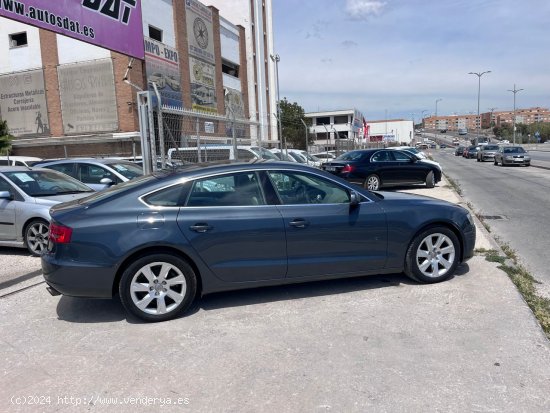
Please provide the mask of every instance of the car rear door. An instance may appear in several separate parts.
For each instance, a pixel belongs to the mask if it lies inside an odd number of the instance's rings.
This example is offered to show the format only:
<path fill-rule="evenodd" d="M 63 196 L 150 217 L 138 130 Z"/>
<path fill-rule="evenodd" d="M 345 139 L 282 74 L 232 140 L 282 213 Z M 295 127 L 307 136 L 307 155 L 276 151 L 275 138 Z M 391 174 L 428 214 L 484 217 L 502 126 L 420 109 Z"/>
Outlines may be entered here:
<path fill-rule="evenodd" d="M 15 226 L 16 216 L 16 207 L 19 201 L 3 198 L 0 201 L 0 240 L 8 241 L 12 241 L 16 239 L 16 230 Z M 12 186 L 2 177 L 0 177 L 0 192 L 9 192 L 16 195 L 16 192 Z"/>
<path fill-rule="evenodd" d="M 385 266 L 387 251 L 387 227 L 385 214 L 376 202 L 365 201 L 355 208 L 350 207 L 350 190 L 321 176 L 306 172 L 277 170 L 269 171 L 270 179 L 281 203 L 278 208 L 283 217 L 286 235 L 288 262 L 288 278 L 359 273 L 371 270 L 381 269 Z"/>
<path fill-rule="evenodd" d="M 285 231 L 282 217 L 276 205 L 268 205 L 259 181 L 259 176 L 254 172 L 236 172 L 198 179 L 191 183 L 190 192 L 185 207 L 181 208 L 177 219 L 179 228 L 205 263 L 216 276 L 225 282 L 245 282 L 263 280 L 281 279 L 286 276 L 287 266 Z"/>

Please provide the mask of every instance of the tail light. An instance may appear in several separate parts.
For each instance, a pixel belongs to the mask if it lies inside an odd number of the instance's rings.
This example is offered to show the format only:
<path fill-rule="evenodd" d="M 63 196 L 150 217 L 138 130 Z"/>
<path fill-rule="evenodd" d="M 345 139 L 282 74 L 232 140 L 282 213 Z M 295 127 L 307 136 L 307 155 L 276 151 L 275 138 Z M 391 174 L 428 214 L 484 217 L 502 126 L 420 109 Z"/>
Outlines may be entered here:
<path fill-rule="evenodd" d="M 343 173 L 349 173 L 353 171 L 354 169 L 354 167 L 348 164 L 346 164 L 341 171 Z"/>
<path fill-rule="evenodd" d="M 71 238 L 72 234 L 72 228 L 57 224 L 51 222 L 49 232 L 49 238 L 52 242 L 60 244 L 70 243 Z"/>

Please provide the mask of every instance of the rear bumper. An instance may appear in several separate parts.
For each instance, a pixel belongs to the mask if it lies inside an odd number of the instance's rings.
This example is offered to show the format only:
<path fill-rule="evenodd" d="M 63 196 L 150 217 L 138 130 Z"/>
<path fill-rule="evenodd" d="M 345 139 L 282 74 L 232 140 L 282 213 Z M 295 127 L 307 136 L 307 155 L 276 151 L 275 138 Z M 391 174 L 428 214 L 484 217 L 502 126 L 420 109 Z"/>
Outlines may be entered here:
<path fill-rule="evenodd" d="M 113 287 L 116 274 L 116 270 L 112 268 L 77 265 L 73 262 L 57 262 L 51 255 L 45 254 L 41 259 L 43 274 L 46 282 L 54 291 L 64 295 L 76 297 L 101 298 L 111 298 L 113 295 Z"/>

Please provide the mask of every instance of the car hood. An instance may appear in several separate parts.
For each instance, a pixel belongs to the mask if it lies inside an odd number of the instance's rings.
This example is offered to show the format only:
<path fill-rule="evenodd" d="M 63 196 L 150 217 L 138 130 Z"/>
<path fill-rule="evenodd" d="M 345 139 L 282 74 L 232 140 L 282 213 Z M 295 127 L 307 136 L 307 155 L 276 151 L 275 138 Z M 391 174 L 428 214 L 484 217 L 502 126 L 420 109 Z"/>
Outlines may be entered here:
<path fill-rule="evenodd" d="M 431 207 L 436 205 L 441 206 L 445 206 L 453 209 L 466 210 L 462 207 L 444 200 L 434 198 L 427 196 L 415 194 L 395 192 L 385 191 L 376 191 L 375 193 L 379 194 L 384 199 L 384 203 L 390 204 L 395 206 L 407 203 L 409 206 L 402 206 L 405 210 L 411 206 L 411 204 L 419 206 L 424 205 Z"/>
<path fill-rule="evenodd" d="M 441 167 L 439 163 L 435 161 L 433 161 L 429 159 L 421 159 L 417 162 L 424 163 L 434 165 L 441 169 Z"/>
<path fill-rule="evenodd" d="M 70 194 L 58 195 L 54 196 L 40 197 L 35 197 L 34 199 L 37 204 L 44 205 L 50 205 L 50 206 L 83 198 L 90 195 L 95 192 L 82 192 L 84 193 Z"/>

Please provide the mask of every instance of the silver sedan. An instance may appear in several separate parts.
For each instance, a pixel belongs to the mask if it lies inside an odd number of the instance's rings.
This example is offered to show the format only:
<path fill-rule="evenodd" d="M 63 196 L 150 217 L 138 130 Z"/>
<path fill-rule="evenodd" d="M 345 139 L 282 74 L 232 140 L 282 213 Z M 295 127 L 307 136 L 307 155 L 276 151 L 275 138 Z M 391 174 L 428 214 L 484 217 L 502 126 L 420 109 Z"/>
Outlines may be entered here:
<path fill-rule="evenodd" d="M 17 167 L 0 167 L 0 244 L 18 247 L 26 247 L 32 255 L 39 256 L 46 250 L 49 238 L 50 207 L 56 204 L 84 197 L 94 193 L 92 189 L 77 180 L 59 172 L 41 168 Z"/>

